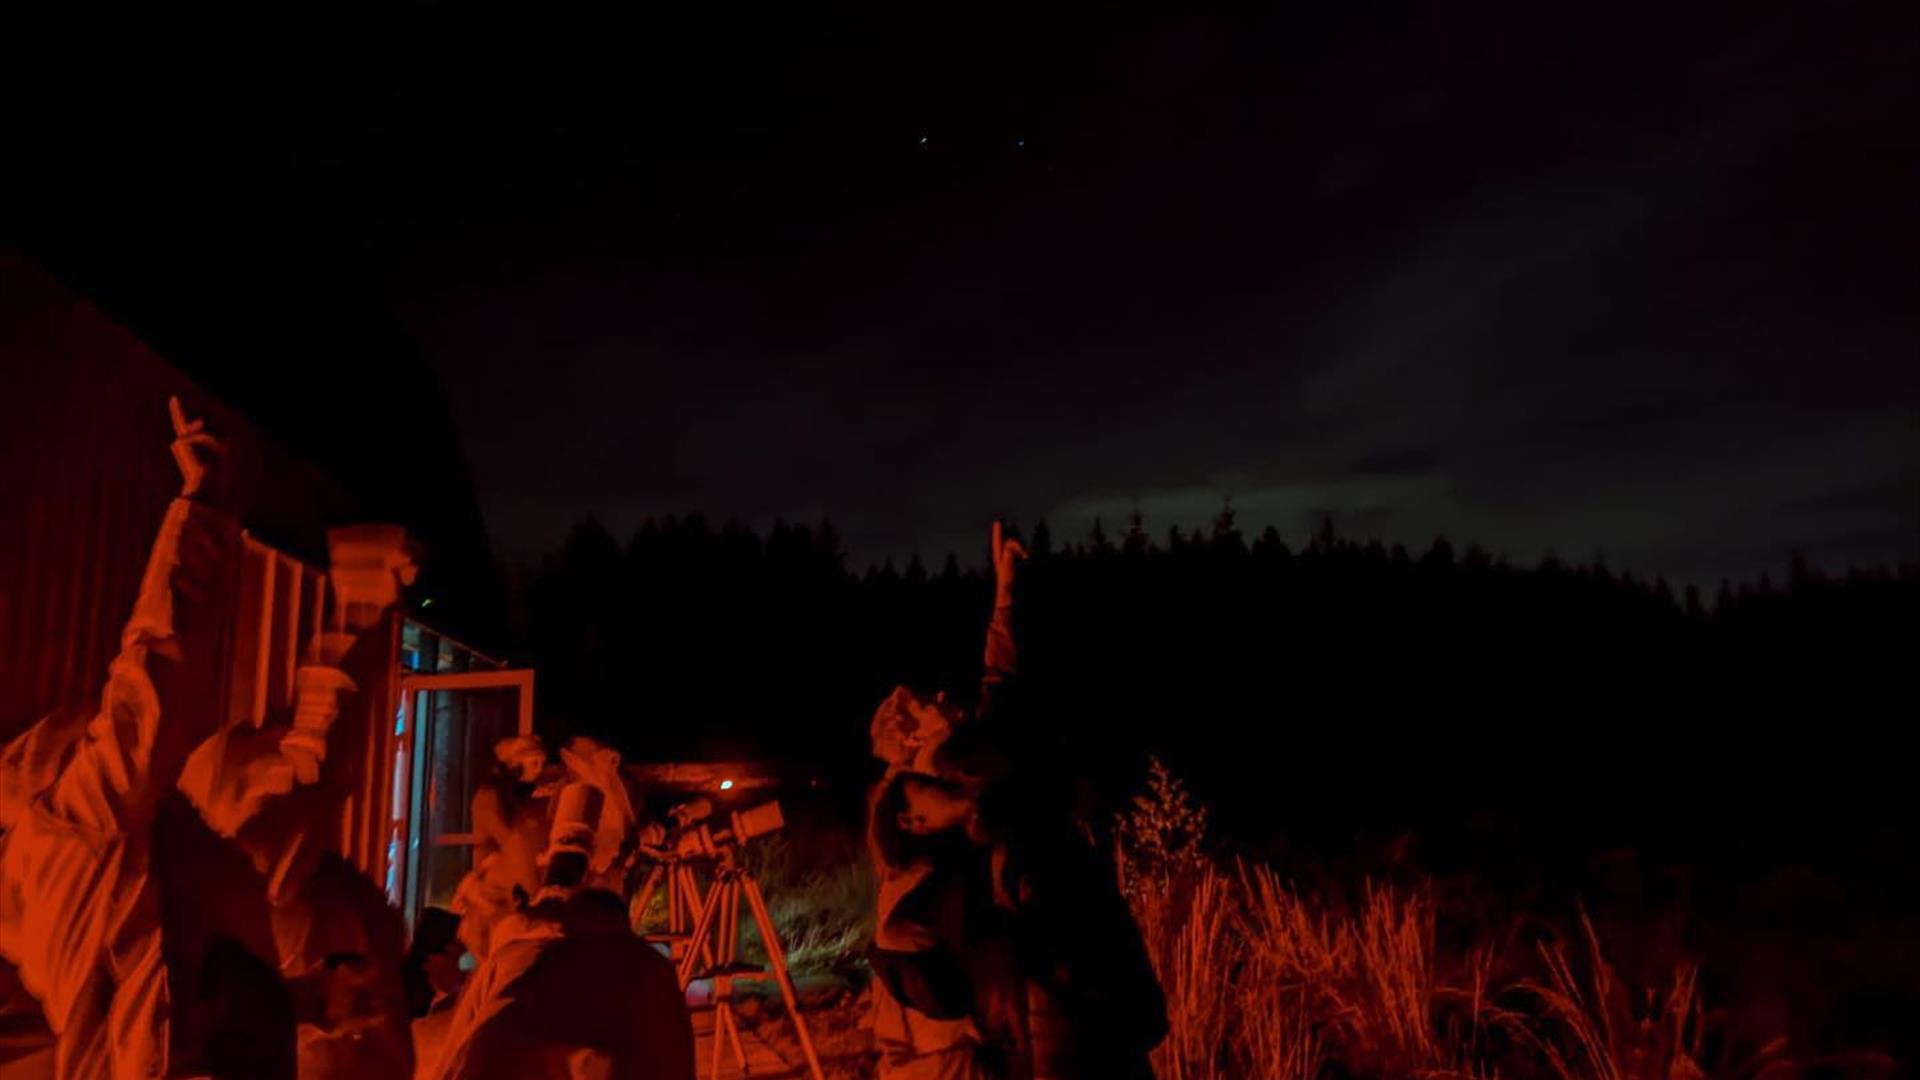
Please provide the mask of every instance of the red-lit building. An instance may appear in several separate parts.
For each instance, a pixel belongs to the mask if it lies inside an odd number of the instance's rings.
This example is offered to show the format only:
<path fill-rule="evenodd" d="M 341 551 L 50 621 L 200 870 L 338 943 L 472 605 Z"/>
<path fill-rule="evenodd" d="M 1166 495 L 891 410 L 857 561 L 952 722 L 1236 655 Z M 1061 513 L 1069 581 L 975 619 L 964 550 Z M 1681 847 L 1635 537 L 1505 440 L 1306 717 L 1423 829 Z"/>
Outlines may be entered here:
<path fill-rule="evenodd" d="M 53 709 L 97 701 L 163 511 L 178 487 L 166 400 L 175 395 L 225 443 L 234 502 L 246 531 L 235 620 L 221 663 L 227 674 L 226 723 L 256 723 L 293 704 L 293 673 L 328 610 L 328 528 L 371 521 L 392 522 L 441 542 L 416 551 L 437 590 L 458 577 L 433 573 L 436 558 L 463 538 L 443 520 L 409 520 L 404 502 L 330 466 L 325 453 L 296 452 L 267 425 L 229 406 L 181 366 L 164 359 L 114 317 L 25 258 L 0 253 L 0 361 L 11 407 L 0 431 L 0 739 L 10 738 Z M 496 739 L 532 725 L 532 678 L 433 628 L 431 596 L 414 597 L 425 608 L 396 612 L 379 631 L 390 643 L 386 674 L 341 716 L 330 736 L 329 769 L 339 768 L 347 794 L 337 848 L 377 881 L 410 917 L 425 903 L 445 903 L 467 866 L 468 849 L 461 845 L 472 789 Z M 395 472 L 409 469 L 408 432 L 371 425 L 350 414 L 333 416 L 340 440 L 384 440 L 393 446 Z M 282 393 L 299 396 L 305 383 L 334 373 L 282 371 Z M 463 496 L 441 490 L 427 504 L 441 507 Z M 465 485 L 444 472 L 421 483 Z M 473 564 L 471 550 L 446 561 Z"/>

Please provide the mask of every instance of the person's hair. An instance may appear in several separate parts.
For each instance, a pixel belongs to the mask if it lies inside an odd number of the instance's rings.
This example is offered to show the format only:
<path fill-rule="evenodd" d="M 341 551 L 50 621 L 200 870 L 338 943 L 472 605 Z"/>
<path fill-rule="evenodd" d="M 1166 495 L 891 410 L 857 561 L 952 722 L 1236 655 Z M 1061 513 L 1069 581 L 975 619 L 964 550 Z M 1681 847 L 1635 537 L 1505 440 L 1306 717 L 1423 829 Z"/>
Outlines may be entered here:
<path fill-rule="evenodd" d="M 410 1015 L 417 1018 L 428 1015 L 437 996 L 437 992 L 426 972 L 427 961 L 433 956 L 442 953 L 458 942 L 459 916 L 445 909 L 431 906 L 424 908 L 414 930 L 402 968 L 402 976 Z"/>
<path fill-rule="evenodd" d="M 580 884 L 585 878 L 589 864 L 587 856 L 576 851 L 554 852 L 548 859 L 545 876 L 545 884 L 550 886 L 571 887 Z"/>
<path fill-rule="evenodd" d="M 871 858 L 877 870 L 900 870 L 906 865 L 903 849 L 903 833 L 898 824 L 899 816 L 904 805 L 904 795 L 900 776 L 893 776 L 875 785 L 869 796 L 868 817 L 868 844 Z"/>
<path fill-rule="evenodd" d="M 602 919 L 609 920 L 610 924 L 625 927 L 630 924 L 630 915 L 627 904 L 616 892 L 602 888 L 592 888 L 581 891 L 577 899 L 582 910 Z"/>
<path fill-rule="evenodd" d="M 500 796 L 503 815 L 511 822 L 519 811 L 532 801 L 537 784 L 521 779 L 509 763 L 496 761 L 481 782 L 493 788 Z"/>
<path fill-rule="evenodd" d="M 409 962 L 423 962 L 426 958 L 444 951 L 458 940 L 458 931 L 461 921 L 460 916 L 447 909 L 433 906 L 423 908 L 410 941 L 407 956 Z"/>

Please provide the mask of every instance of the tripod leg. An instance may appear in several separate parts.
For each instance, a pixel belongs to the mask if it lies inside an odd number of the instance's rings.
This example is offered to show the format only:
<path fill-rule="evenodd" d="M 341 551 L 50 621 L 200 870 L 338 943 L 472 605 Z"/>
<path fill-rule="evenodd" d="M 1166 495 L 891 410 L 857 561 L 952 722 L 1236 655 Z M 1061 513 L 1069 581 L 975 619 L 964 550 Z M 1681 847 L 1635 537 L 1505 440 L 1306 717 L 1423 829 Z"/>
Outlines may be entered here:
<path fill-rule="evenodd" d="M 813 1080 L 824 1080 L 824 1075 L 808 1028 L 800 1010 L 796 992 L 788 970 L 784 949 L 779 939 L 757 882 L 752 877 L 745 877 L 742 882 L 773 971 L 786 1003 Z"/>
<path fill-rule="evenodd" d="M 709 1062 L 709 1080 L 719 1080 L 723 1053 L 733 1019 L 732 998 L 732 979 L 727 972 L 733 958 L 734 942 L 729 932 L 737 902 L 732 881 L 722 869 L 710 886 L 709 898 L 716 908 L 713 920 L 718 924 L 713 968 L 717 972 L 712 983 L 713 1005 L 712 1043 Z M 700 940 L 704 943 L 711 935 L 703 934 Z"/>
<path fill-rule="evenodd" d="M 730 896 L 726 909 L 726 924 L 725 928 L 724 963 L 731 963 L 738 959 L 739 925 L 739 917 L 741 893 L 740 879 L 737 878 L 729 884 Z"/>
<path fill-rule="evenodd" d="M 659 886 L 664 872 L 664 865 L 656 863 L 649 871 L 639 892 L 636 904 L 631 909 L 630 923 L 634 933 L 643 933 L 646 914 L 652 898 Z M 671 911 L 668 921 L 671 925 Z"/>
<path fill-rule="evenodd" d="M 677 934 L 685 931 L 686 916 L 683 905 L 684 901 L 680 879 L 683 867 L 676 863 L 669 868 L 667 881 L 668 895 L 669 932 Z"/>
<path fill-rule="evenodd" d="M 735 990 L 732 975 L 723 975 L 716 979 L 715 1044 L 713 1050 L 714 1080 L 718 1078 L 719 1062 L 723 1042 L 730 1043 L 736 1062 L 744 1075 L 748 1069 L 739 1031 L 738 1015 L 734 1000 Z M 738 957 L 739 909 L 742 895 L 738 875 L 728 873 L 713 886 L 721 893 L 719 938 L 717 948 L 719 969 L 730 969 Z"/>
<path fill-rule="evenodd" d="M 677 933 L 689 933 L 691 929 L 690 923 L 704 906 L 704 900 L 701 896 L 697 884 L 692 879 L 692 869 L 684 864 L 675 867 L 672 886 L 676 904 L 677 922 L 672 929 Z"/>
<path fill-rule="evenodd" d="M 694 912 L 704 912 L 713 899 L 713 894 L 719 887 L 720 883 L 717 879 L 710 888 L 707 895 L 703 897 L 692 867 L 683 863 L 678 868 L 676 886 L 681 897 L 681 922 L 674 927 L 675 931 L 688 933 L 689 937 L 684 946 L 687 957 L 698 955 L 701 961 L 711 967 L 715 964 L 714 954 L 706 934 L 693 932 L 687 925 Z M 687 963 L 686 957 L 675 957 L 677 963 Z"/>
<path fill-rule="evenodd" d="M 713 929 L 726 890 L 723 883 L 717 882 L 708 891 L 705 904 L 693 931 L 688 950 L 682 960 L 678 974 L 682 988 L 686 988 L 691 982 L 697 958 L 705 954 L 710 964 L 712 954 L 707 945 L 707 940 Z"/>
<path fill-rule="evenodd" d="M 730 1011 L 729 1016 L 728 1032 L 733 1053 L 738 1067 L 743 1075 L 748 1074 L 748 1063 L 738 1026 L 737 1012 Z"/>
<path fill-rule="evenodd" d="M 742 895 L 741 877 L 736 876 L 728 882 L 729 896 L 724 907 L 726 924 L 724 930 L 721 963 L 729 967 L 738 959 L 739 945 L 739 918 Z M 727 979 L 727 1033 L 737 1065 L 744 1076 L 748 1071 L 747 1061 L 739 1029 L 738 1012 L 734 1005 L 734 988 L 731 980 Z"/>
<path fill-rule="evenodd" d="M 670 956 L 677 968 L 682 965 L 690 945 L 690 930 L 690 913 L 687 905 L 685 875 L 690 872 L 682 863 L 674 862 L 668 865 L 665 883 L 668 905 L 668 933 L 674 937 L 669 946 Z"/>

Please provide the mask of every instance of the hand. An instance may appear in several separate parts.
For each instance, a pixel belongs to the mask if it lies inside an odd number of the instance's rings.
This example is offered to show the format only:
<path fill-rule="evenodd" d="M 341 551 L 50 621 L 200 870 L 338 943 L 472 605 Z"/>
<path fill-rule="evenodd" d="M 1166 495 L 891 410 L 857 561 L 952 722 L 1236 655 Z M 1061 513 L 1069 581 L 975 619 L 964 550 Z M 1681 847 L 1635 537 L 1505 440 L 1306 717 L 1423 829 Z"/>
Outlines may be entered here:
<path fill-rule="evenodd" d="M 991 549 L 995 578 L 997 603 L 1010 603 L 1016 563 L 1027 557 L 1028 553 L 1020 541 L 1004 537 L 1004 523 L 997 519 L 993 523 L 991 537 Z"/>
<path fill-rule="evenodd" d="M 219 440 L 205 430 L 205 419 L 187 421 L 178 396 L 169 396 L 170 416 L 176 437 L 170 447 L 183 478 L 181 497 L 192 497 L 200 491 L 208 473 L 208 462 L 202 455 L 209 453 L 224 453 L 225 447 Z"/>
<path fill-rule="evenodd" d="M 321 766 L 326 760 L 328 735 L 340 712 L 340 695 L 358 690 L 355 682 L 340 669 L 326 665 L 305 664 L 295 671 L 296 697 L 291 727 L 284 733 L 279 744 L 282 756 L 292 767 L 300 783 L 310 785 L 318 782 Z"/>

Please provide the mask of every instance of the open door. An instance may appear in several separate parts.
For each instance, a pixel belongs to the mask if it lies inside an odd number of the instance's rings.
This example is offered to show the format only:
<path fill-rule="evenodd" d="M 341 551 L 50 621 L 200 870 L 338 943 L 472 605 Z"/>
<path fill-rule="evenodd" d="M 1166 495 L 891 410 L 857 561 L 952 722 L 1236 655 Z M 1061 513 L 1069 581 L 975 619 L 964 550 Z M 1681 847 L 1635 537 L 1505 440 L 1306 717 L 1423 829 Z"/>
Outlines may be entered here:
<path fill-rule="evenodd" d="M 387 865 L 387 895 L 413 926 L 424 906 L 449 907 L 458 884 L 472 866 L 470 813 L 473 793 L 494 765 L 493 746 L 503 738 L 533 731 L 533 671 L 522 669 L 501 670 L 407 674 L 401 678 L 392 770 L 392 816 Z"/>

